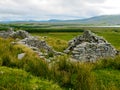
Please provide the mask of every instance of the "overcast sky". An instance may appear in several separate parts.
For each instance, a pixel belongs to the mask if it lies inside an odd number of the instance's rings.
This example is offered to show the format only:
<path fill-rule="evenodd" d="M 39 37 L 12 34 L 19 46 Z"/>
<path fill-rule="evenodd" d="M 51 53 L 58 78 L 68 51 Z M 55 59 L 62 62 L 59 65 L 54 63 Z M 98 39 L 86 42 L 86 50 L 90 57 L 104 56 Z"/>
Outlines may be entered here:
<path fill-rule="evenodd" d="M 0 0 L 0 20 L 40 20 L 57 19 L 78 19 L 90 17 L 99 15 L 103 15 L 120 14 L 120 0 Z"/>

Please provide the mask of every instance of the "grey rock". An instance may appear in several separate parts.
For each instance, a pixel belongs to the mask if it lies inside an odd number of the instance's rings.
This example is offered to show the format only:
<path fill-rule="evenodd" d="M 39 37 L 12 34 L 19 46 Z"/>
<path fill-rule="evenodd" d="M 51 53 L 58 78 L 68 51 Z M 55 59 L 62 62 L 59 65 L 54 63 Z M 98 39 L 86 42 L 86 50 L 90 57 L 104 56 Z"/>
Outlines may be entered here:
<path fill-rule="evenodd" d="M 29 46 L 30 47 L 35 47 L 33 49 L 37 50 L 44 49 L 48 52 L 55 53 L 53 49 L 48 45 L 47 44 L 45 41 L 42 41 L 37 38 L 33 37 L 28 37 L 30 38 L 26 38 L 19 41 L 18 43 L 24 44 Z"/>
<path fill-rule="evenodd" d="M 15 39 L 19 38 L 22 39 L 30 37 L 31 35 L 27 32 L 23 30 L 19 30 L 15 32 L 14 33 L 13 29 L 9 29 L 11 30 L 4 31 L 0 31 L 0 37 L 5 38 L 10 38 L 10 37 Z"/>
<path fill-rule="evenodd" d="M 5 38 L 9 38 L 12 33 L 14 33 L 14 32 L 11 28 L 10 30 L 4 31 L 0 31 L 0 37 Z"/>
<path fill-rule="evenodd" d="M 38 39 L 40 38 L 38 37 L 32 36 L 27 32 L 23 30 L 19 30 L 15 32 L 12 30 L 12 28 L 9 29 L 11 30 L 5 31 L 0 31 L 0 37 L 5 38 L 13 38 L 17 41 L 15 42 L 10 43 L 13 45 L 18 44 L 22 44 L 30 48 L 36 53 L 40 56 L 42 57 L 48 55 L 48 54 L 59 55 L 63 54 L 63 53 L 55 51 L 52 47 L 47 44 L 46 41 Z M 23 58 L 25 54 L 24 53 L 22 54 L 18 54 L 18 59 L 22 59 Z M 42 51 L 43 50 L 46 52 L 42 53 Z M 44 39 L 47 38 L 45 35 Z"/>
<path fill-rule="evenodd" d="M 26 54 L 27 53 L 20 53 L 22 54 L 18 54 L 18 58 L 19 60 L 23 59 Z"/>
<path fill-rule="evenodd" d="M 10 37 L 15 38 L 15 39 L 18 38 L 22 39 L 30 37 L 30 34 L 27 32 L 23 30 L 18 30 L 20 31 L 13 32 L 11 35 L 10 33 Z"/>
<path fill-rule="evenodd" d="M 112 57 L 114 57 L 118 52 L 113 46 L 104 39 L 103 38 L 98 36 L 90 31 L 86 30 L 88 31 L 85 31 L 83 35 L 79 36 L 78 36 L 74 38 L 68 42 L 68 47 L 65 51 L 66 53 L 70 53 L 70 52 L 72 53 L 72 57 L 75 59 L 79 60 L 80 61 L 89 62 L 87 61 L 92 62 L 93 62 L 101 58 Z"/>
<path fill-rule="evenodd" d="M 42 52 L 39 50 L 44 50 L 46 54 L 44 54 L 45 56 L 49 54 L 50 53 L 52 53 L 54 55 L 61 55 L 62 53 L 56 51 L 50 46 L 45 42 L 47 41 L 41 40 L 39 38 L 31 36 L 27 37 L 29 38 L 25 38 L 19 41 L 18 40 L 18 44 L 23 44 L 31 48 L 32 50 L 40 52 L 38 51 Z"/>
<path fill-rule="evenodd" d="M 39 49 L 35 47 L 29 47 L 34 51 L 39 51 Z M 25 43 L 24 42 L 24 44 L 25 44 Z"/>

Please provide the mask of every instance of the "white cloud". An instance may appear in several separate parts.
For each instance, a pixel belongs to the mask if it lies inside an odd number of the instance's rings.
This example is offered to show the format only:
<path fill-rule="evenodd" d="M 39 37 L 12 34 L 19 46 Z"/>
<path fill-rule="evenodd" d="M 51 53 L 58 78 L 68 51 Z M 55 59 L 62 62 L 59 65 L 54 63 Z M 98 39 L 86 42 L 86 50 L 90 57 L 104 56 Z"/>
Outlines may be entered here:
<path fill-rule="evenodd" d="M 25 20 L 34 19 L 39 20 L 50 19 L 54 18 L 59 19 L 70 19 L 83 18 L 97 15 L 106 14 L 120 14 L 120 10 L 119 12 L 120 6 L 119 8 L 120 1 L 118 0 L 115 2 L 112 1 L 114 0 L 0 0 L 0 19 L 3 20 L 9 20 L 7 19 L 13 20 L 17 20 L 15 19 L 22 20 L 22 19 Z"/>

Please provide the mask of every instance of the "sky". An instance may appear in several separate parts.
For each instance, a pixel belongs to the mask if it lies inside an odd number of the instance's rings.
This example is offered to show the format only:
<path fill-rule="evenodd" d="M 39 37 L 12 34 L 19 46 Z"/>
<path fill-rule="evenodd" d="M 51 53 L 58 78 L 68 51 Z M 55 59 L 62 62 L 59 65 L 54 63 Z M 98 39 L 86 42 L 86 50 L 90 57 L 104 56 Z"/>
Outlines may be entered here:
<path fill-rule="evenodd" d="M 120 14 L 120 0 L 0 0 L 0 21 L 11 20 L 41 20 L 58 19 L 66 20 L 71 19 L 80 19 L 87 18 L 95 16 L 103 15 L 107 15 Z"/>

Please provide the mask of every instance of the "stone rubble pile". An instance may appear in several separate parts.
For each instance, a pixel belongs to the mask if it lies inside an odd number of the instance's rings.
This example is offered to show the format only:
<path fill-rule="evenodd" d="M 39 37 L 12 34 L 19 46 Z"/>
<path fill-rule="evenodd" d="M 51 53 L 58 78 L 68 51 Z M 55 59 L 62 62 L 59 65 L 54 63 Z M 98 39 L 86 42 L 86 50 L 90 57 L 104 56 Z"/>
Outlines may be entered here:
<path fill-rule="evenodd" d="M 58 55 L 62 53 L 58 52 L 57 52 L 48 45 L 44 40 L 40 40 L 36 37 L 31 36 L 31 37 L 23 39 L 17 42 L 20 44 L 23 44 L 29 47 L 35 51 L 41 56 L 42 54 L 43 53 L 38 51 L 43 49 L 44 49 L 44 50 L 47 54 L 51 53 L 55 55 Z"/>
<path fill-rule="evenodd" d="M 70 53 L 70 52 L 72 53 L 72 57 L 77 60 L 85 62 L 87 61 L 89 62 L 93 62 L 101 58 L 113 57 L 118 53 L 116 49 L 109 43 L 104 39 L 103 38 L 96 35 L 90 31 L 88 30 L 86 30 L 83 35 L 79 36 L 76 37 L 69 41 L 68 46 L 68 47 L 65 51 L 65 53 Z"/>
<path fill-rule="evenodd" d="M 11 29 L 7 31 L 0 31 L 0 37 L 5 38 L 9 38 L 11 35 L 12 34 L 15 32 Z"/>
<path fill-rule="evenodd" d="M 72 54 L 72 57 L 73 59 L 85 62 L 93 62 L 101 58 L 113 57 L 117 54 L 119 53 L 113 46 L 104 39 L 101 37 L 100 37 L 88 30 L 86 30 L 83 35 L 78 36 L 74 38 L 68 42 L 68 47 L 64 52 L 68 54 L 68 53 Z M 63 54 L 63 53 L 55 51 L 54 49 L 47 44 L 44 40 L 40 40 L 39 38 L 32 36 L 27 32 L 23 30 L 16 31 L 16 32 L 11 29 L 7 31 L 0 31 L 0 37 L 5 38 L 11 38 L 18 39 L 18 41 L 13 43 L 14 44 L 21 44 L 25 45 L 30 48 L 40 56 L 40 57 L 45 59 L 45 56 L 50 55 L 48 54 L 59 55 Z M 18 57 L 20 59 L 24 57 L 26 55 L 24 54 L 19 54 Z"/>
<path fill-rule="evenodd" d="M 22 39 L 31 37 L 31 36 L 28 32 L 21 30 L 14 32 L 10 34 L 10 37 L 15 39 L 18 38 Z"/>
<path fill-rule="evenodd" d="M 4 38 L 8 38 L 19 39 L 19 41 L 15 42 L 12 43 L 15 44 L 21 44 L 25 45 L 30 48 L 35 52 L 41 57 L 44 58 L 45 55 L 53 54 L 54 55 L 61 55 L 62 53 L 56 51 L 51 47 L 44 41 L 39 39 L 39 38 L 32 36 L 27 32 L 23 30 L 20 30 L 16 31 L 16 32 L 11 29 L 7 31 L 0 31 L 0 37 Z M 40 50 L 44 50 L 44 54 L 42 51 Z"/>
<path fill-rule="evenodd" d="M 12 38 L 16 39 L 17 38 L 22 39 L 31 37 L 31 35 L 27 32 L 23 30 L 21 30 L 14 32 L 14 30 L 10 29 L 11 30 L 4 31 L 0 31 L 0 37 L 5 38 Z"/>

